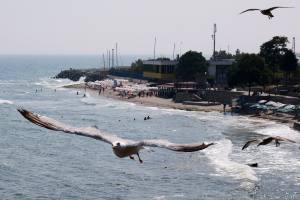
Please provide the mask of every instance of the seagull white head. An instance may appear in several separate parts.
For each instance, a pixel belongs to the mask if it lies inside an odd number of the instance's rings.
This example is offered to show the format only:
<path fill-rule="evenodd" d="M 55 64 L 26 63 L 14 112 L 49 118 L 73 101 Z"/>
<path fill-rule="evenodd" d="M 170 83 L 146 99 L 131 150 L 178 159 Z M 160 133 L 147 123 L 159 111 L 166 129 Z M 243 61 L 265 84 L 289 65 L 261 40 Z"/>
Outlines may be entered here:
<path fill-rule="evenodd" d="M 114 148 L 112 149 L 119 148 L 121 147 L 121 143 L 119 142 L 115 142 L 112 144 L 112 148 Z"/>

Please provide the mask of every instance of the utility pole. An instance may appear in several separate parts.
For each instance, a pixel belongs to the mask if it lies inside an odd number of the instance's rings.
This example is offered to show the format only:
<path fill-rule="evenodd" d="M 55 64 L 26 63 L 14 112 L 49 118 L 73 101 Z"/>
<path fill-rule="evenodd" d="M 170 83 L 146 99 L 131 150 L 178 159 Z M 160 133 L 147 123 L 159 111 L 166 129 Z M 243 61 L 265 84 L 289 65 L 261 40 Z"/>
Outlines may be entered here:
<path fill-rule="evenodd" d="M 296 51 L 295 48 L 296 50 L 295 44 L 296 46 L 295 42 L 296 44 L 295 37 L 293 37 L 292 49 L 295 54 L 296 52 Z"/>
<path fill-rule="evenodd" d="M 156 45 L 157 41 L 155 36 L 154 47 L 154 61 L 156 56 L 155 54 L 156 52 Z"/>
<path fill-rule="evenodd" d="M 175 51 L 176 43 L 174 43 L 173 50 L 173 61 L 175 58 Z"/>
<path fill-rule="evenodd" d="M 215 60 L 215 53 L 216 39 L 217 26 L 215 22 L 213 29 L 213 33 L 212 37 L 213 41 L 213 60 Z"/>
<path fill-rule="evenodd" d="M 118 61 L 118 43 L 116 43 L 115 51 L 117 52 L 115 52 L 116 56 L 115 54 L 116 60 L 116 67 L 118 67 L 119 66 Z"/>
<path fill-rule="evenodd" d="M 112 49 L 112 53 L 111 57 L 112 61 L 112 69 L 114 66 L 114 49 Z"/>
<path fill-rule="evenodd" d="M 103 56 L 103 61 L 104 69 L 105 71 L 106 64 L 105 60 L 105 56 L 103 52 L 102 58 Z"/>
<path fill-rule="evenodd" d="M 111 60 L 110 56 L 111 58 L 110 51 L 109 49 L 108 52 L 108 64 L 109 62 L 108 66 L 109 70 L 111 66 L 110 58 Z"/>

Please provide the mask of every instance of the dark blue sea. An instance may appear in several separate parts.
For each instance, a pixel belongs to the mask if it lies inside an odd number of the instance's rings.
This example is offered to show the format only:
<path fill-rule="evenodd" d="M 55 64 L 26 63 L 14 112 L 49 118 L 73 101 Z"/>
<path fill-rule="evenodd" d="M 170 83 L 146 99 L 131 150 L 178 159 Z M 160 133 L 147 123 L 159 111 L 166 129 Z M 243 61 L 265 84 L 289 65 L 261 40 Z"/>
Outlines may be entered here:
<path fill-rule="evenodd" d="M 269 145 L 260 147 L 252 146 L 243 152 L 241 148 L 247 140 L 266 135 L 280 135 L 300 142 L 300 133 L 283 124 L 251 118 L 215 112 L 206 113 L 150 107 L 99 97 L 77 95 L 75 90 L 62 88 L 63 85 L 71 84 L 71 81 L 51 78 L 63 69 L 74 68 L 93 68 L 102 66 L 101 56 L 0 56 L 0 199 L 122 199 L 150 199 L 157 200 L 192 199 L 300 199 L 300 155 L 299 144 L 282 143 L 280 147 Z M 76 126 L 96 126 L 100 129 L 122 137 L 136 140 L 161 138 L 180 143 L 202 141 L 209 142 L 213 141 L 218 144 L 199 152 L 187 153 L 174 152 L 160 148 L 145 149 L 141 153 L 144 164 L 126 158 L 120 159 L 114 155 L 110 145 L 93 139 L 46 130 L 28 122 L 16 110 L 19 106 Z M 123 61 L 127 66 L 138 57 L 124 56 Z M 247 163 L 259 163 L 257 168 L 248 167 Z M 143 121 L 143 117 L 150 115 L 152 120 Z"/>

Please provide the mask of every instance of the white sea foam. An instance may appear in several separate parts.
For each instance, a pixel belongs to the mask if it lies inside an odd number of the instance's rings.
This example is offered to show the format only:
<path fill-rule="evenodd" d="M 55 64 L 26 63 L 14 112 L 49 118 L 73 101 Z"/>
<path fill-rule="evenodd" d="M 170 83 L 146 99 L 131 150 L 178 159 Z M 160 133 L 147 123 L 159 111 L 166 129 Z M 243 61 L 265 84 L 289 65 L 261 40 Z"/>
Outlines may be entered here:
<path fill-rule="evenodd" d="M 166 199 L 166 196 L 162 195 L 160 196 L 154 196 L 153 199 L 158 200 L 162 200 Z"/>
<path fill-rule="evenodd" d="M 0 104 L 14 104 L 12 101 L 8 100 L 6 100 L 0 99 Z"/>
<path fill-rule="evenodd" d="M 35 85 L 39 86 L 43 86 L 47 88 L 54 89 L 63 89 L 64 85 L 65 86 L 76 84 L 84 83 L 84 81 L 85 77 L 81 77 L 79 80 L 80 81 L 72 81 L 68 79 L 57 79 L 45 78 L 41 78 L 39 82 L 35 82 Z"/>
<path fill-rule="evenodd" d="M 241 181 L 241 186 L 244 188 L 251 188 L 258 179 L 255 172 L 252 168 L 247 165 L 243 164 L 241 164 L 230 159 L 230 155 L 232 152 L 232 143 L 230 140 L 224 139 L 216 142 L 218 143 L 211 148 L 206 149 L 206 151 L 203 151 L 205 154 L 209 159 L 214 166 L 217 173 L 217 175 L 221 175 L 231 177 L 234 179 Z"/>
<path fill-rule="evenodd" d="M 111 99 L 101 98 L 95 97 L 89 93 L 87 92 L 85 97 L 81 98 L 81 102 L 82 102 L 88 105 L 93 105 L 97 107 L 95 108 L 104 108 L 106 107 L 120 109 L 127 109 L 136 105 L 135 103 L 128 102 L 118 101 Z"/>
<path fill-rule="evenodd" d="M 286 125 L 282 124 L 278 124 L 274 122 L 272 122 L 267 125 L 268 126 L 262 127 L 260 127 L 254 131 L 256 132 L 263 135 L 274 136 L 279 136 L 288 138 L 294 140 L 298 142 L 300 142 L 300 136 L 299 131 L 297 131 L 293 129 Z"/>

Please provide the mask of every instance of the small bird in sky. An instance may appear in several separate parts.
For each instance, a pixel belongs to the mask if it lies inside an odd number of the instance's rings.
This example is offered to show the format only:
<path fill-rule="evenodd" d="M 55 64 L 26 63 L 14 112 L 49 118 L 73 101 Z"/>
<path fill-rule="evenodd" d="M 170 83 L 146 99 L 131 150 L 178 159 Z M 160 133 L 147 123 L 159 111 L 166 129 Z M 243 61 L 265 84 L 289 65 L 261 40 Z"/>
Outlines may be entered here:
<path fill-rule="evenodd" d="M 248 9 L 244 11 L 243 10 L 240 14 L 250 11 L 260 11 L 261 13 L 262 14 L 268 16 L 269 20 L 270 19 L 273 17 L 274 17 L 271 11 L 275 10 L 273 9 L 282 8 L 295 8 L 293 7 L 286 7 L 276 6 L 278 7 L 273 7 L 266 9 L 263 10 L 259 9 Z"/>
<path fill-rule="evenodd" d="M 157 139 L 147 140 L 142 140 L 138 141 L 125 139 L 118 137 L 118 136 L 106 133 L 94 127 L 84 127 L 80 128 L 74 127 L 67 125 L 45 116 L 39 115 L 24 109 L 17 109 L 26 119 L 35 124 L 51 130 L 64 132 L 66 133 L 88 137 L 102 141 L 112 145 L 112 148 L 115 155 L 120 158 L 128 157 L 134 160 L 133 155 L 137 155 L 137 156 L 141 164 L 143 162 L 139 155 L 139 151 L 145 148 L 145 146 L 154 147 L 158 147 L 168 149 L 173 151 L 186 152 L 193 152 L 197 151 L 202 150 L 216 143 L 210 143 L 206 144 L 201 142 L 201 143 L 180 144 L 172 143 L 166 140 Z"/>
<path fill-rule="evenodd" d="M 296 143 L 295 141 L 285 138 L 278 136 L 271 136 L 269 137 L 268 137 L 264 139 L 254 139 L 247 142 L 246 143 L 242 148 L 242 150 L 246 149 L 250 144 L 254 143 L 258 143 L 257 147 L 258 146 L 263 145 L 266 145 L 270 143 L 274 140 L 277 148 L 280 144 L 279 141 L 286 141 L 294 143 Z"/>

